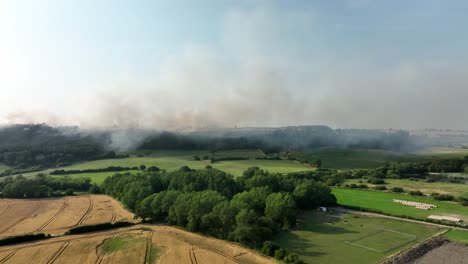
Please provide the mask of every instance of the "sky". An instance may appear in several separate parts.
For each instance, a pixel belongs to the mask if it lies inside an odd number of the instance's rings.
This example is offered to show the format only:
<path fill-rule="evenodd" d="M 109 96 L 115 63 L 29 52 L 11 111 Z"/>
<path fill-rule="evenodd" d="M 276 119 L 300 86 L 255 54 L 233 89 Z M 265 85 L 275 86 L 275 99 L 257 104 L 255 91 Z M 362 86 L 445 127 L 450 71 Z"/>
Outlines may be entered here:
<path fill-rule="evenodd" d="M 466 101 L 468 97 L 468 2 L 460 0 L 392 0 L 294 0 L 217 0 L 177 1 L 137 0 L 0 0 L 0 124 L 44 122 L 54 125 L 77 125 L 85 127 L 136 127 L 162 129 L 195 129 L 211 127 L 311 125 L 320 124 L 339 128 L 450 129 L 468 129 Z"/>

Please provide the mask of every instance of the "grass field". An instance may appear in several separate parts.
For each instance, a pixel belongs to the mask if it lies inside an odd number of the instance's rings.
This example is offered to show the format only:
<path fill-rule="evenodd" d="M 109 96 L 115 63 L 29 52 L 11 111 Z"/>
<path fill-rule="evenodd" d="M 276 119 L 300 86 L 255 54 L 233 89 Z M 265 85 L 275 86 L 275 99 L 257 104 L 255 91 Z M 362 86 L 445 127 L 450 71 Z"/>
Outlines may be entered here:
<path fill-rule="evenodd" d="M 466 243 L 468 244 L 468 231 L 454 230 L 450 230 L 450 231 L 444 234 L 444 236 L 453 241 L 459 242 Z"/>
<path fill-rule="evenodd" d="M 235 150 L 233 151 L 221 151 L 214 154 L 216 158 L 229 157 L 240 157 L 251 158 L 247 160 L 222 161 L 213 163 L 204 160 L 200 161 L 193 160 L 194 155 L 202 156 L 212 154 L 207 151 L 173 151 L 145 153 L 147 156 L 140 157 L 132 155 L 130 158 L 100 160 L 85 162 L 59 168 L 66 170 L 80 170 L 105 168 L 110 166 L 133 167 L 143 165 L 148 166 L 154 166 L 171 171 L 176 170 L 183 166 L 188 166 L 194 169 L 201 169 L 209 165 L 215 168 L 222 170 L 235 176 L 240 176 L 248 167 L 257 166 L 270 172 L 285 173 L 302 171 L 315 169 L 298 162 L 286 160 L 256 160 L 255 157 L 260 157 L 264 154 L 258 151 Z M 114 172 L 104 172 L 102 173 L 93 173 L 73 174 L 72 177 L 88 177 L 92 179 L 94 183 L 101 184 L 107 176 L 114 175 Z M 50 169 L 42 171 L 22 174 L 26 177 L 36 175 L 41 172 L 47 174 L 56 169 Z"/>
<path fill-rule="evenodd" d="M 388 184 L 383 185 L 389 189 L 395 187 L 401 187 L 408 191 L 420 191 L 427 195 L 429 195 L 434 192 L 445 194 L 450 194 L 456 196 L 461 196 L 468 197 L 468 185 L 464 184 L 455 183 L 437 182 L 412 181 L 405 179 L 384 179 Z M 362 184 L 358 182 L 361 179 L 349 179 L 345 181 L 345 184 Z M 375 185 L 365 182 L 365 180 L 362 180 L 364 184 L 368 185 L 369 187 L 373 187 L 377 185 Z"/>
<path fill-rule="evenodd" d="M 351 189 L 342 189 L 336 188 L 331 191 L 336 197 L 338 203 L 342 205 L 355 206 L 382 211 L 382 212 L 397 216 L 409 216 L 421 219 L 425 219 L 430 215 L 439 215 L 459 217 L 468 223 L 468 207 L 464 207 L 453 203 L 436 201 L 428 198 L 385 192 L 371 191 L 366 191 Z M 430 210 L 423 210 L 393 202 L 393 199 L 398 199 L 426 203 L 436 205 L 437 208 Z"/>
<path fill-rule="evenodd" d="M 422 159 L 419 156 L 410 154 L 403 154 L 395 152 L 381 150 L 363 149 L 349 149 L 327 148 L 322 148 L 320 149 L 310 150 L 303 152 L 297 152 L 290 154 L 294 157 L 312 162 L 318 159 L 322 160 L 322 167 L 328 168 L 343 169 L 375 168 L 383 165 L 387 162 L 397 162 L 412 161 Z"/>
<path fill-rule="evenodd" d="M 114 237 L 106 240 L 105 240 L 103 244 L 97 249 L 101 251 L 101 252 L 105 254 L 109 254 L 120 250 L 124 250 L 136 247 L 138 247 L 142 246 L 148 242 L 145 238 L 126 235 L 123 236 Z"/>
<path fill-rule="evenodd" d="M 325 263 L 348 264 L 375 263 L 389 255 L 411 246 L 430 237 L 434 234 L 445 230 L 440 228 L 419 224 L 384 218 L 379 218 L 350 214 L 344 214 L 329 212 L 306 212 L 301 221 L 300 227 L 296 230 L 280 233 L 275 241 L 281 246 L 290 250 L 299 255 L 301 259 L 308 263 Z"/>

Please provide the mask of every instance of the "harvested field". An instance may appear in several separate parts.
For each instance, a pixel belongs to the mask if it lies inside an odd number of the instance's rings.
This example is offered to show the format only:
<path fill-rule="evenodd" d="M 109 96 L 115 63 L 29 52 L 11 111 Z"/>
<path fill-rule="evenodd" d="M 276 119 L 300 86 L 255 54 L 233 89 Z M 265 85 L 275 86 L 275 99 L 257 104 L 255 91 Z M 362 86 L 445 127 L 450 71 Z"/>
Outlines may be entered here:
<path fill-rule="evenodd" d="M 74 263 L 78 264 L 91 263 L 155 263 L 155 259 L 149 261 L 148 253 L 150 248 L 154 248 L 158 254 L 157 263 L 186 263 L 190 264 L 201 263 L 258 263 L 262 264 L 277 263 L 272 259 L 263 257 L 254 252 L 234 244 L 212 238 L 208 238 L 171 227 L 163 226 L 141 225 L 121 229 L 84 235 L 65 236 L 39 242 L 12 246 L 0 247 L 0 263 Z"/>
<path fill-rule="evenodd" d="M 108 196 L 100 195 L 86 195 L 81 196 L 57 198 L 37 199 L 0 199 L 0 231 L 0 237 L 12 236 L 33 233 L 41 233 L 60 234 L 75 226 L 127 220 L 133 219 L 133 214 L 127 211 L 116 201 Z"/>
<path fill-rule="evenodd" d="M 423 256 L 415 261 L 414 264 L 450 264 L 455 263 L 464 264 L 468 264 L 468 244 L 457 243 L 451 242 L 452 243 L 445 244 L 439 247 L 434 249 L 427 253 Z"/>

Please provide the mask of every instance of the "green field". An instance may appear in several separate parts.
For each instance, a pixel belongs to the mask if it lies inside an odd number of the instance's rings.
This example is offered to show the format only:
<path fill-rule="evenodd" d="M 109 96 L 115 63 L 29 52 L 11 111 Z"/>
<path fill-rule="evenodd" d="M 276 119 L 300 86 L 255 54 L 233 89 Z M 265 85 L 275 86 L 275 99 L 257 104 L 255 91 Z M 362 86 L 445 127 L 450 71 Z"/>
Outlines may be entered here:
<path fill-rule="evenodd" d="M 426 148 L 415 152 L 415 154 L 441 158 L 456 158 L 461 157 L 468 156 L 468 149 L 457 148 L 439 147 L 435 147 L 433 148 Z"/>
<path fill-rule="evenodd" d="M 430 215 L 442 215 L 459 217 L 468 223 L 468 207 L 464 207 L 453 203 L 436 201 L 428 198 L 411 196 L 410 195 L 398 194 L 388 192 L 368 191 L 349 189 L 334 188 L 332 191 L 336 197 L 338 203 L 342 205 L 355 206 L 382 211 L 382 212 L 397 216 L 409 216 L 420 219 L 425 219 Z M 393 202 L 393 199 L 397 199 L 420 202 L 436 205 L 437 208 L 430 210 L 424 210 Z"/>
<path fill-rule="evenodd" d="M 416 191 L 418 190 L 427 195 L 429 195 L 434 192 L 445 194 L 450 194 L 456 196 L 461 196 L 468 197 L 468 185 L 456 183 L 438 182 L 413 181 L 405 179 L 384 179 L 388 184 L 383 185 L 388 189 L 395 187 L 401 187 L 408 191 Z M 361 180 L 362 182 L 370 187 L 374 187 L 375 185 L 368 183 L 362 179 L 349 179 L 345 181 L 345 184 L 362 184 L 358 182 Z"/>
<path fill-rule="evenodd" d="M 258 151 L 233 150 L 235 151 L 219 151 L 214 154 L 214 158 L 235 157 L 243 157 L 250 158 L 246 160 L 221 161 L 213 163 L 205 160 L 197 161 L 192 159 L 194 155 L 202 156 L 205 155 L 213 155 L 207 151 L 172 151 L 145 153 L 146 156 L 141 157 L 133 155 L 129 158 L 100 160 L 79 163 L 69 166 L 22 174 L 26 177 L 35 175 L 39 173 L 43 173 L 47 174 L 56 169 L 71 170 L 80 170 L 105 168 L 110 166 L 133 167 L 143 165 L 148 166 L 154 166 L 171 171 L 176 170 L 183 166 L 188 166 L 194 169 L 201 169 L 209 165 L 215 168 L 222 170 L 235 176 L 241 176 L 244 171 L 250 167 L 257 166 L 270 172 L 285 173 L 302 171 L 315 169 L 295 161 L 285 160 L 256 160 L 255 157 L 261 157 L 265 155 Z M 94 183 L 101 184 L 106 177 L 114 174 L 114 172 L 104 172 L 102 173 L 93 173 L 73 174 L 72 177 L 90 177 Z"/>
<path fill-rule="evenodd" d="M 296 230 L 280 233 L 275 241 L 281 246 L 299 255 L 301 259 L 308 263 L 325 263 L 348 264 L 375 263 L 384 258 L 422 241 L 439 232 L 443 232 L 445 229 L 435 227 L 421 224 L 406 222 L 392 219 L 371 217 L 351 214 L 344 214 L 328 212 L 308 212 L 301 218 L 300 227 Z"/>
<path fill-rule="evenodd" d="M 109 254 L 118 251 L 132 248 L 141 246 L 146 244 L 147 243 L 147 239 L 142 238 L 138 238 L 130 236 L 125 236 L 121 237 L 116 237 L 108 239 L 105 240 L 103 244 L 99 246 L 99 251 L 105 254 Z"/>
<path fill-rule="evenodd" d="M 468 231 L 456 230 L 450 230 L 450 231 L 444 234 L 444 236 L 453 241 L 459 242 L 466 243 L 468 244 Z"/>
<path fill-rule="evenodd" d="M 312 162 L 318 159 L 322 160 L 322 167 L 326 168 L 345 169 L 375 168 L 382 166 L 387 162 L 399 162 L 412 161 L 422 159 L 419 156 L 410 154 L 403 154 L 395 152 L 381 150 L 363 149 L 350 149 L 328 148 L 322 148 L 320 149 L 310 150 L 302 152 L 296 152 L 291 154 L 294 158 L 303 159 Z"/>

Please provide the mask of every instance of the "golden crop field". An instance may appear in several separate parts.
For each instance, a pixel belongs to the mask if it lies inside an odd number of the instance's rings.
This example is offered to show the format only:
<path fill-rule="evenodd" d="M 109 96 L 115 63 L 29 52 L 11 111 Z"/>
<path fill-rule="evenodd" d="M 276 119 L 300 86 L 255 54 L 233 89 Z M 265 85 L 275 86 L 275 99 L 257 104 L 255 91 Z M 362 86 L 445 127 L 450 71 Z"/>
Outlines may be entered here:
<path fill-rule="evenodd" d="M 131 221 L 133 218 L 133 214 L 124 209 L 120 203 L 108 196 L 100 195 L 84 195 L 82 196 L 77 196 L 58 198 L 34 199 L 0 199 L 0 237 L 5 237 L 33 233 L 61 234 L 69 229 L 77 226 L 120 221 Z"/>
<path fill-rule="evenodd" d="M 235 244 L 220 240 L 206 237 L 184 231 L 173 227 L 149 225 L 139 225 L 131 227 L 83 235 L 62 236 L 48 240 L 33 243 L 10 246 L 0 247 L 0 263 L 74 263 L 78 264 L 93 263 L 157 263 L 165 264 L 176 263 L 198 264 L 205 263 L 244 263 L 249 264 L 258 263 L 262 264 L 277 263 L 272 259 L 261 256 L 252 251 Z"/>

